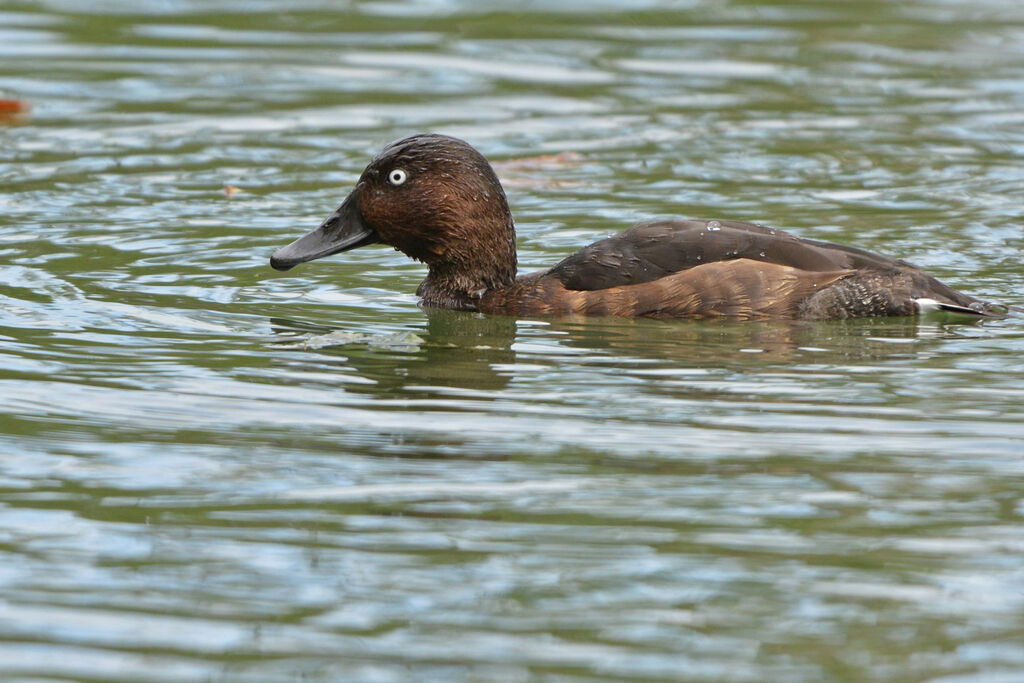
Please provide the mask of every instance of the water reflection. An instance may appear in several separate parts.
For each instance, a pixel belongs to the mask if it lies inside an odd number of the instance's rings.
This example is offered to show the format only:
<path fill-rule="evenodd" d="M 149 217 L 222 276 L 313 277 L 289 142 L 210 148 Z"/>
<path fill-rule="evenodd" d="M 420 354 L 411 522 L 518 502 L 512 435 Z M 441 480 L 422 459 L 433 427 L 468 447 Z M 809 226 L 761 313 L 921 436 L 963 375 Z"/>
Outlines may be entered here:
<path fill-rule="evenodd" d="M 467 398 L 493 398 L 514 379 L 519 362 L 540 363 L 554 367 L 568 363 L 577 366 L 640 368 L 649 375 L 659 369 L 669 372 L 680 369 L 755 369 L 771 365 L 787 365 L 812 357 L 819 363 L 846 364 L 927 355 L 929 342 L 957 337 L 959 325 L 942 324 L 918 318 L 898 318 L 816 322 L 800 321 L 670 321 L 599 318 L 529 320 L 423 307 L 425 326 L 408 332 L 372 335 L 284 319 L 271 319 L 277 348 L 302 352 L 302 361 L 289 360 L 289 367 L 336 369 L 341 377 L 359 376 L 367 382 L 347 386 L 349 391 L 385 398 L 430 396 L 447 387 L 483 392 L 478 396 L 459 394 Z"/>
<path fill-rule="evenodd" d="M 355 335 L 344 343 L 323 348 L 321 358 L 307 361 L 313 364 L 324 362 L 324 358 L 341 358 L 345 360 L 325 360 L 330 365 L 339 364 L 373 383 L 351 388 L 381 397 L 414 395 L 432 387 L 454 387 L 484 391 L 498 390 L 506 386 L 511 377 L 494 369 L 499 365 L 513 363 L 516 357 L 512 348 L 517 323 L 514 318 L 426 308 L 426 327 L 406 334 L 416 334 L 416 344 L 397 349 L 390 348 L 392 335 Z M 302 340 L 329 338 L 338 329 L 311 325 L 283 319 L 271 319 L 271 326 L 280 337 L 278 343 L 300 349 L 308 348 Z"/>

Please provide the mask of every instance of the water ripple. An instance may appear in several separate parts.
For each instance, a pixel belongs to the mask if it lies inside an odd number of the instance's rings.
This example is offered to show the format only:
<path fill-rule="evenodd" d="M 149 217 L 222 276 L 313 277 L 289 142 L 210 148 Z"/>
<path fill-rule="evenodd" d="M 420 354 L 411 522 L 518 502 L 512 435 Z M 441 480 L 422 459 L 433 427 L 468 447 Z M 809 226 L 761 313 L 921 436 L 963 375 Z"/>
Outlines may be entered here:
<path fill-rule="evenodd" d="M 39 0 L 0 10 L 0 97 L 29 101 L 29 116 L 0 124 L 0 633 L 0 677 L 22 680 L 517 680 L 529 678 L 761 681 L 1019 680 L 1020 666 L 1024 418 L 1024 337 L 1018 317 L 965 327 L 904 319 L 805 324 L 513 319 L 419 309 L 414 292 L 424 268 L 389 249 L 367 248 L 277 275 L 266 264 L 273 249 L 314 227 L 338 204 L 381 144 L 420 129 L 466 136 L 495 162 L 516 214 L 522 269 L 541 268 L 634 222 L 666 215 L 741 218 L 911 259 L 958 287 L 1006 303 L 1022 304 L 1020 211 L 1024 20 L 1015 1 L 877 3 L 552 3 L 524 8 L 458 0 L 334 3 L 325 0 L 102 3 Z"/>

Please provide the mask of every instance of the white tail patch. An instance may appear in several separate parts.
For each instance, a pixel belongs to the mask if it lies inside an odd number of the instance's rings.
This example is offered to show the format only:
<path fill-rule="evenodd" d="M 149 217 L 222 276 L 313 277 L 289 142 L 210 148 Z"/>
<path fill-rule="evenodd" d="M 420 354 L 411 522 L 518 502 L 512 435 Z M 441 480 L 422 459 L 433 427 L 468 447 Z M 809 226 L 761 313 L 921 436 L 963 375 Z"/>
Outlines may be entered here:
<path fill-rule="evenodd" d="M 987 314 L 981 311 L 966 307 L 942 302 L 928 298 L 917 298 L 913 300 L 917 306 L 919 315 L 925 315 L 937 313 L 952 313 L 977 317 L 985 317 Z"/>

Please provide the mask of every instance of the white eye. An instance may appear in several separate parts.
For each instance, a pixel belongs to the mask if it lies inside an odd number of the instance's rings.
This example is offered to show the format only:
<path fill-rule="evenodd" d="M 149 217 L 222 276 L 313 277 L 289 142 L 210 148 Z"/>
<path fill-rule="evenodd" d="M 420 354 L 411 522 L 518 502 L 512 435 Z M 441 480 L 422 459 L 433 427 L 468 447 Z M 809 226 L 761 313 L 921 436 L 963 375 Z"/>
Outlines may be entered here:
<path fill-rule="evenodd" d="M 388 175 L 388 180 L 392 185 L 397 186 L 401 185 L 407 180 L 407 173 L 402 169 L 393 169 Z"/>

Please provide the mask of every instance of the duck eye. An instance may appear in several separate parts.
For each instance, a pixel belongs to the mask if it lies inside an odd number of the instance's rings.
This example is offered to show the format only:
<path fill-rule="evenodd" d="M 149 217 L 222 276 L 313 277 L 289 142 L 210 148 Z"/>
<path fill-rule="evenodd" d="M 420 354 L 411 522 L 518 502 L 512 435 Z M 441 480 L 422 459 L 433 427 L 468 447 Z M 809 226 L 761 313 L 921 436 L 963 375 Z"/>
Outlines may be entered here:
<path fill-rule="evenodd" d="M 407 180 L 407 173 L 402 169 L 393 169 L 388 175 L 388 180 L 392 185 L 397 186 L 401 185 Z"/>

